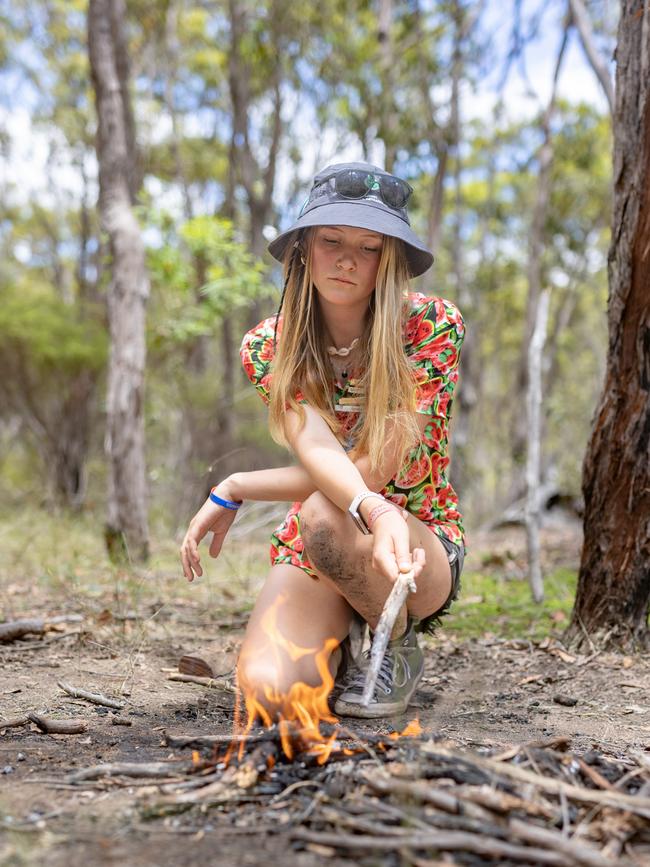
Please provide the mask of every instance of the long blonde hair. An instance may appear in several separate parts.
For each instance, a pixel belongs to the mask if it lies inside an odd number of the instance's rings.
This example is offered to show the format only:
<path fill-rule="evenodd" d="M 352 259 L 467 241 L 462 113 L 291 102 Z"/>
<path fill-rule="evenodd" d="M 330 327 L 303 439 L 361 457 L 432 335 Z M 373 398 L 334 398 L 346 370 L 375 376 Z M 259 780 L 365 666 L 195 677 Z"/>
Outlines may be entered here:
<path fill-rule="evenodd" d="M 359 384 L 365 395 L 364 407 L 354 431 L 350 458 L 368 454 L 373 472 L 380 466 L 389 433 L 394 432 L 396 442 L 400 444 L 400 467 L 408 452 L 418 440 L 418 429 L 415 418 L 415 380 L 403 347 L 403 329 L 408 312 L 408 268 L 402 242 L 389 236 L 384 236 L 375 289 L 371 297 L 363 335 L 360 342 L 361 366 L 364 372 Z M 276 442 L 288 447 L 286 424 L 286 409 L 295 409 L 304 421 L 304 410 L 296 398 L 298 391 L 307 404 L 322 416 L 339 440 L 343 432 L 336 417 L 332 399 L 334 375 L 327 351 L 327 334 L 310 269 L 314 230 L 307 230 L 290 237 L 285 258 L 285 285 L 282 304 L 282 324 L 272 368 L 273 374 L 270 407 L 270 432 Z M 300 265 L 301 254 L 305 263 Z"/>

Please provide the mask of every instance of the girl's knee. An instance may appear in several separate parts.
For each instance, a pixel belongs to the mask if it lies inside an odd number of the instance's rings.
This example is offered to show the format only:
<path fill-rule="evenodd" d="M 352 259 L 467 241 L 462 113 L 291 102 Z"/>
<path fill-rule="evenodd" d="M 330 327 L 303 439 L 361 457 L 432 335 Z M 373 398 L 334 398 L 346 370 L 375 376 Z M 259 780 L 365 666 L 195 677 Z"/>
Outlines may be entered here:
<path fill-rule="evenodd" d="M 344 521 L 345 517 L 342 512 L 323 495 L 318 492 L 309 497 L 303 504 L 300 511 L 301 533 L 307 555 L 315 568 L 335 582 L 344 580 L 346 572 L 345 533 Z"/>

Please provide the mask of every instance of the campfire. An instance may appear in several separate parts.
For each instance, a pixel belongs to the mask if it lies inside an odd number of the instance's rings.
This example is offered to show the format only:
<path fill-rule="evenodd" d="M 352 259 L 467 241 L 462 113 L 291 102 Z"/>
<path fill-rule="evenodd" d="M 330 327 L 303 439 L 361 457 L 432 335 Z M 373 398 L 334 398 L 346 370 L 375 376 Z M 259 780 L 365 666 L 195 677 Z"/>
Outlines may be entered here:
<path fill-rule="evenodd" d="M 364 748 L 350 746 L 345 743 L 359 739 L 347 729 L 339 725 L 337 717 L 331 711 L 328 700 L 334 687 L 334 681 L 329 662 L 339 643 L 335 638 L 328 638 L 321 648 L 301 647 L 286 638 L 278 626 L 278 611 L 284 600 L 281 596 L 265 613 L 261 625 L 269 642 L 257 650 L 260 656 L 271 655 L 279 669 L 284 655 L 293 662 L 311 656 L 320 681 L 315 686 L 298 680 L 285 693 L 275 683 L 265 683 L 260 690 L 239 677 L 234 716 L 234 731 L 222 762 L 227 767 L 236 753 L 239 763 L 244 759 L 247 744 L 264 741 L 268 744 L 276 740 L 285 759 L 291 761 L 297 756 L 307 762 L 324 766 L 334 751 L 339 758 L 353 755 Z M 414 718 L 401 733 L 393 732 L 380 739 L 374 738 L 374 746 L 379 749 L 400 737 L 417 736 L 422 732 L 418 720 Z M 267 749 L 266 760 L 272 767 L 277 760 Z M 217 753 L 212 760 L 220 759 Z"/>
<path fill-rule="evenodd" d="M 344 726 L 332 713 L 327 702 L 334 683 L 328 662 L 336 644 L 333 638 L 320 648 L 298 648 L 280 635 L 276 607 L 264 620 L 270 651 L 295 659 L 311 657 L 319 678 L 316 684 L 296 683 L 284 694 L 276 684 L 265 684 L 260 695 L 243 682 L 238 684 L 234 730 L 227 734 L 164 734 L 165 761 L 105 764 L 72 772 L 62 780 L 66 787 L 102 789 L 128 788 L 133 793 L 142 822 L 164 821 L 167 830 L 182 834 L 284 834 L 287 847 L 370 867 L 391 854 L 387 863 L 501 865 L 520 864 L 601 867 L 650 863 L 650 760 L 645 749 L 629 749 L 625 755 L 602 744 L 574 752 L 570 737 L 559 736 L 494 748 L 488 743 L 453 741 L 421 729 L 416 719 L 397 732 L 385 721 L 360 728 L 356 722 Z"/>

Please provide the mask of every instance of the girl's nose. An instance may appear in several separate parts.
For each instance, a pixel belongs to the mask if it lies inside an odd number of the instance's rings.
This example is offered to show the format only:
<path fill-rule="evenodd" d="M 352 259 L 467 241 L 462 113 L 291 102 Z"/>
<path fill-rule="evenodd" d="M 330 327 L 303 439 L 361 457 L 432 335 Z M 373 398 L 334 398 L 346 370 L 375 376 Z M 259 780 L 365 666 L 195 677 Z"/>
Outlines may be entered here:
<path fill-rule="evenodd" d="M 338 259 L 337 263 L 337 267 L 348 270 L 352 269 L 356 266 L 356 262 L 354 257 L 351 252 L 346 251 L 342 251 Z"/>

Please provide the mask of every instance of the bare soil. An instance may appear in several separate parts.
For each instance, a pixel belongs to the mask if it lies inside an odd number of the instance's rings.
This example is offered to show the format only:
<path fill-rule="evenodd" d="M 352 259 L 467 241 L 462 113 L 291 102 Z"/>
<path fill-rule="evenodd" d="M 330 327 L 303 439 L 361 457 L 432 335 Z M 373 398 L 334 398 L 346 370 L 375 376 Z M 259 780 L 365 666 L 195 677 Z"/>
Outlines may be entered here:
<path fill-rule="evenodd" d="M 128 780 L 103 780 L 81 790 L 64 782 L 69 773 L 104 762 L 188 761 L 189 753 L 164 747 L 164 735 L 228 733 L 232 728 L 233 695 L 167 679 L 182 653 L 208 646 L 223 673 L 232 672 L 245 618 L 217 621 L 198 606 L 181 602 L 173 607 L 138 612 L 137 616 L 118 620 L 105 609 L 66 630 L 0 645 L 0 718 L 12 718 L 33 711 L 63 719 L 84 719 L 89 729 L 78 735 L 46 735 L 31 725 L 0 730 L 0 864 L 5 865 L 129 865 L 268 864 L 317 865 L 326 857 L 330 864 L 351 864 L 332 853 L 290 842 L 286 815 L 279 805 L 275 828 L 242 823 L 242 814 L 224 805 L 194 813 L 191 823 L 174 816 L 149 817 L 145 806 L 156 784 L 130 785 Z M 594 747 L 615 758 L 650 749 L 650 662 L 647 658 L 587 650 L 579 655 L 568 652 L 556 638 L 535 643 L 525 638 L 509 641 L 491 638 L 463 642 L 444 632 L 425 641 L 426 671 L 411 712 L 404 718 L 382 722 L 377 730 L 399 729 L 417 713 L 425 734 L 463 746 L 500 748 L 559 735 L 569 735 L 574 754 L 585 754 Z M 124 710 L 114 711 L 69 697 L 57 685 L 58 680 L 124 700 Z M 22 614 L 62 613 L 56 599 L 32 593 L 21 597 Z M 131 726 L 114 725 L 116 716 L 129 721 Z"/>

